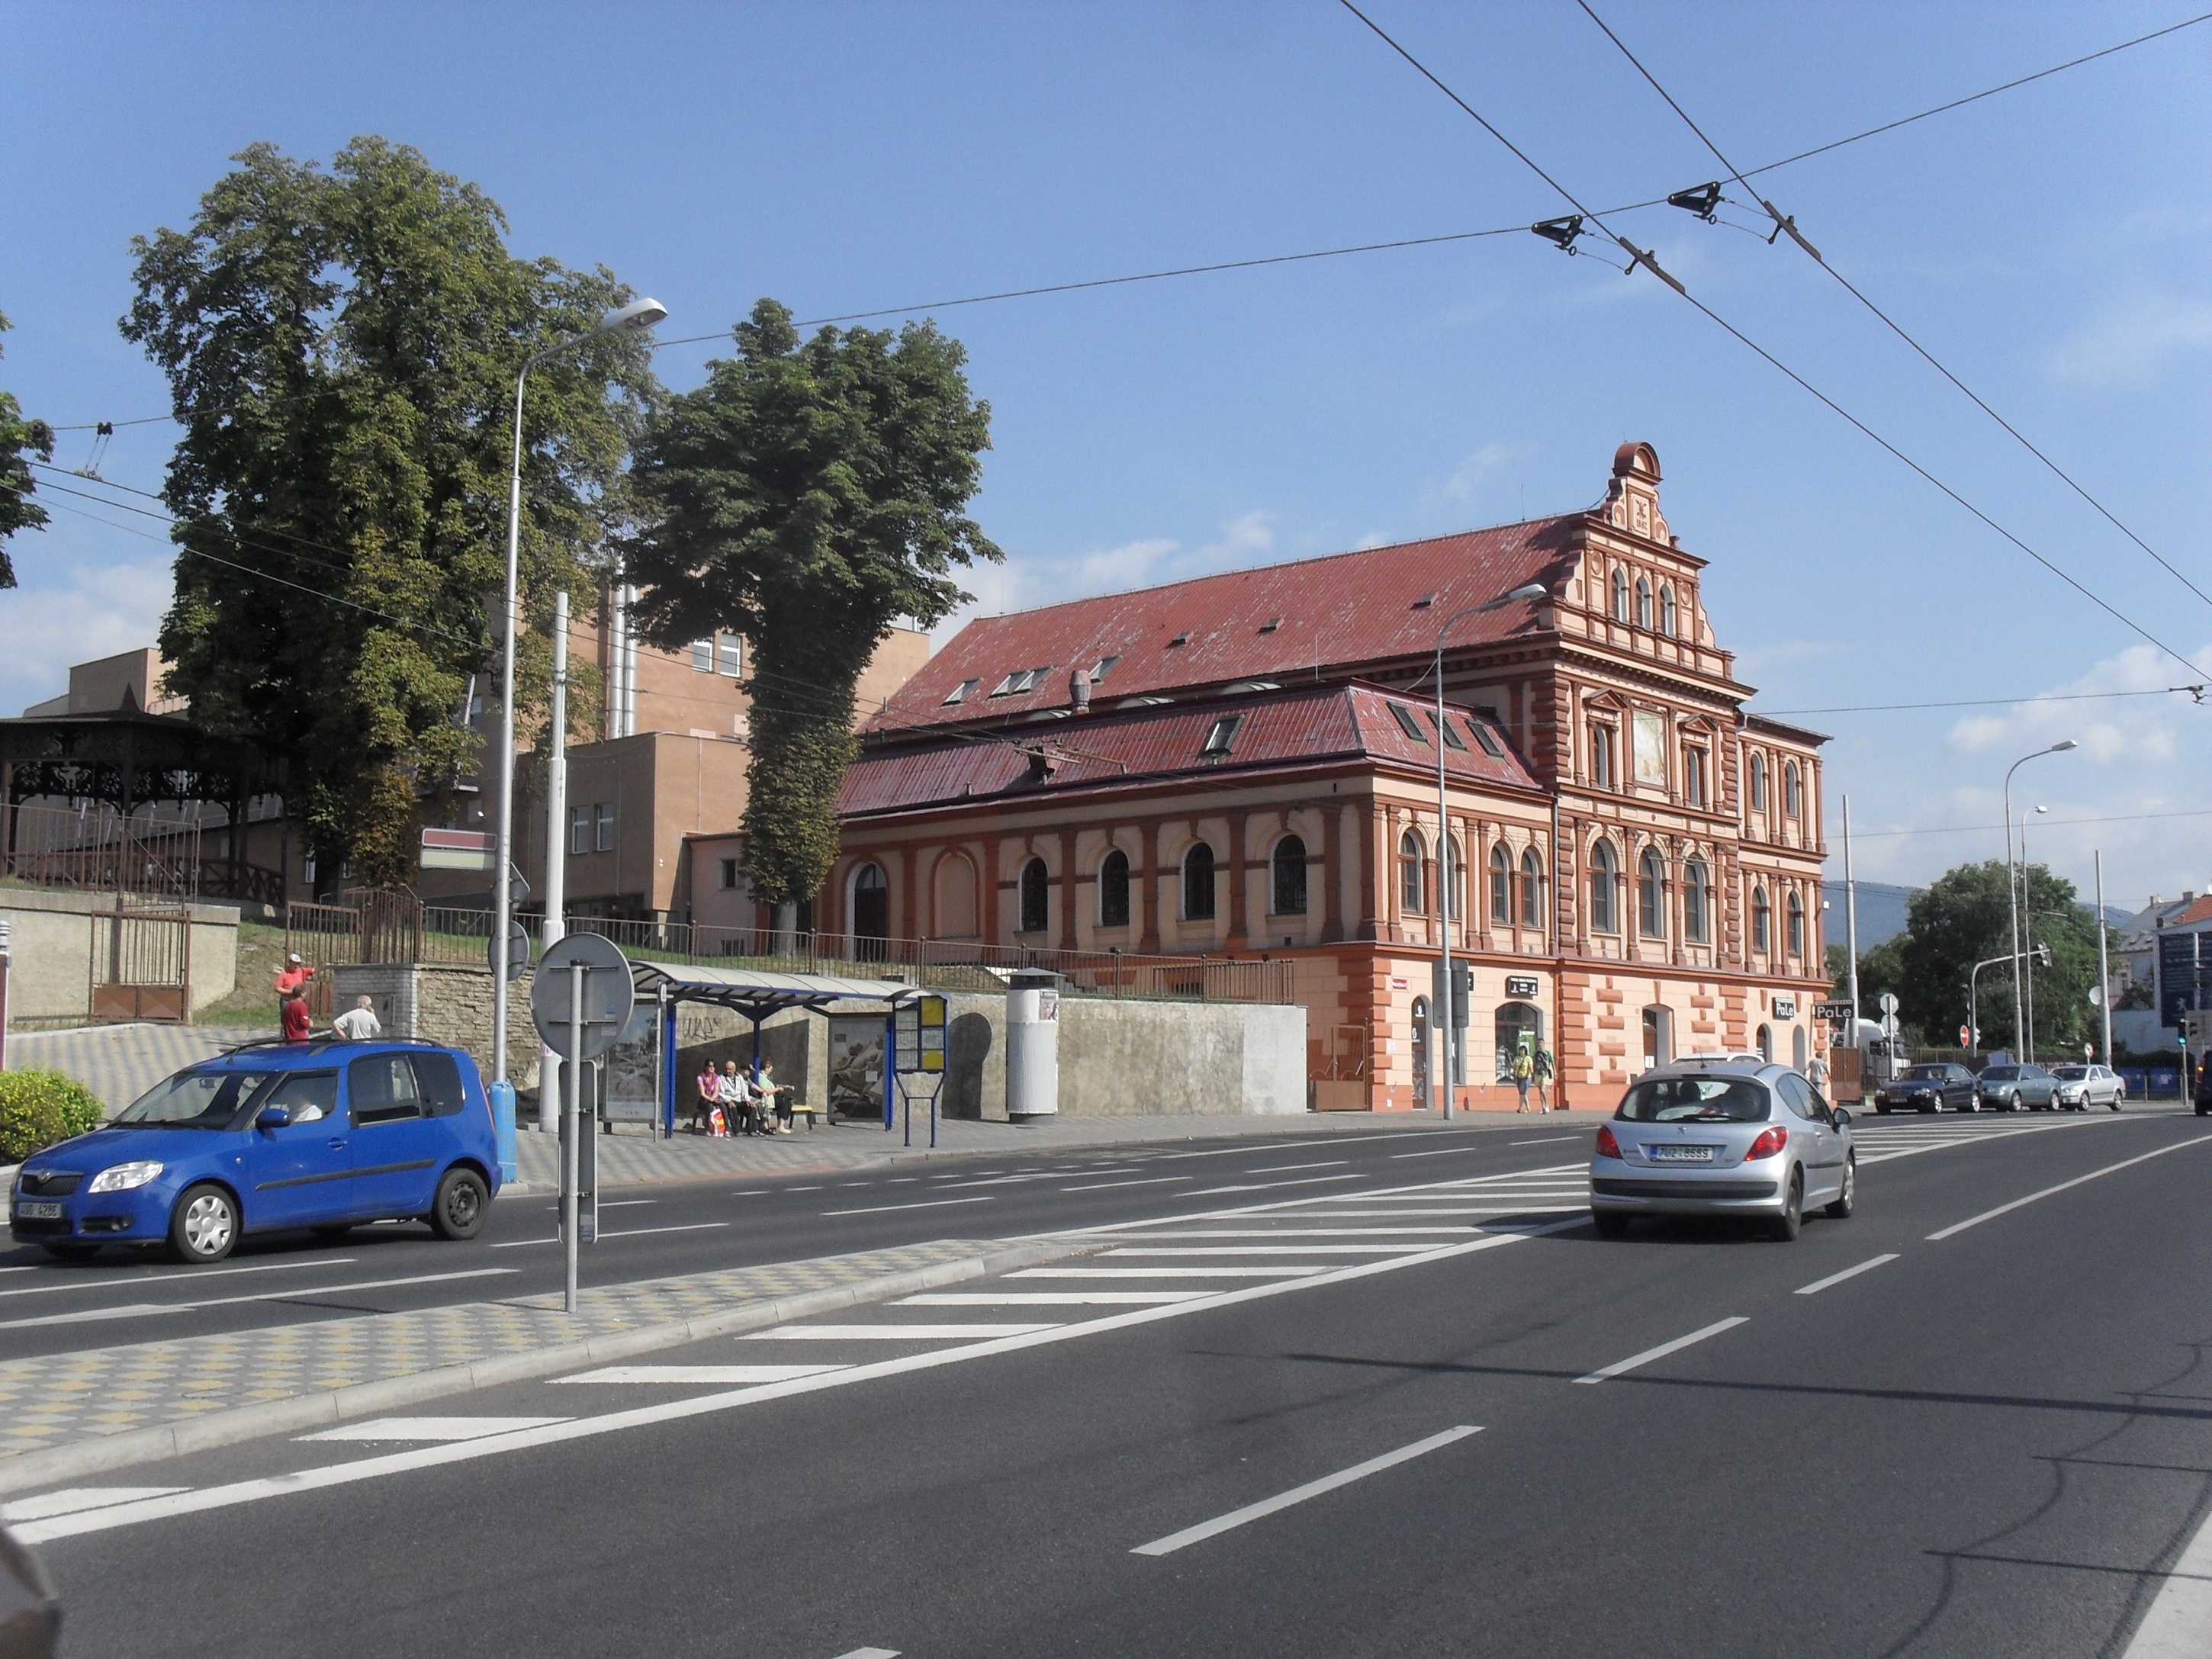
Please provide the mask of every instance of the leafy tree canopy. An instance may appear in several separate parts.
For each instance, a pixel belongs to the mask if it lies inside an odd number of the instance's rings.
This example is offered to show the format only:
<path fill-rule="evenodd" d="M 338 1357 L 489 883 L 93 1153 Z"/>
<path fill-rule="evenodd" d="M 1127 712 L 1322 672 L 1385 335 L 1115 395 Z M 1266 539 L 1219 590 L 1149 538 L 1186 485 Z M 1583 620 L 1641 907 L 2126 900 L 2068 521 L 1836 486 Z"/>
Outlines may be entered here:
<path fill-rule="evenodd" d="M 261 739 L 289 759 L 292 803 L 325 871 L 350 858 L 370 883 L 402 883 L 415 872 L 416 811 L 477 767 L 480 738 L 459 720 L 471 676 L 495 673 L 514 376 L 525 358 L 546 343 L 586 332 L 631 293 L 603 268 L 586 273 L 510 256 L 497 204 L 410 149 L 368 136 L 350 142 L 325 169 L 257 143 L 203 198 L 191 227 L 135 240 L 137 296 L 120 328 L 167 374 L 182 436 L 163 495 L 178 520 L 174 597 L 160 635 L 170 681 L 209 728 Z M 521 580 L 526 613 L 541 615 L 556 587 L 591 588 L 580 568 L 629 510 L 623 463 L 658 392 L 644 340 L 611 335 L 533 369 L 525 409 Z"/>
<path fill-rule="evenodd" d="M 1896 986 L 1905 1021 L 1938 1044 L 1948 1045 L 1969 1017 L 1968 976 L 1975 963 L 2010 955 L 2008 872 L 2001 860 L 1957 866 L 1912 896 L 1908 911 L 1908 933 L 1898 945 L 1901 978 Z M 2096 978 L 2096 925 L 2072 884 L 2039 865 L 2029 865 L 2021 915 L 2021 948 L 2047 944 L 2054 958 L 2051 968 L 2033 968 L 2035 1050 L 2045 1059 L 2073 1052 L 2092 1034 L 2094 1014 L 2087 996 Z M 1979 975 L 1979 1018 L 1984 1048 L 2020 1051 L 2008 968 L 2000 962 Z"/>
<path fill-rule="evenodd" d="M 648 514 L 628 552 L 630 579 L 647 586 L 640 616 L 647 637 L 669 647 L 727 628 L 745 634 L 752 649 L 750 791 L 744 824 L 748 867 L 757 895 L 773 903 L 799 902 L 817 892 L 836 855 L 836 795 L 853 752 L 855 684 L 876 647 L 901 617 L 928 628 L 968 598 L 951 577 L 953 567 L 1003 556 L 963 509 L 980 483 L 980 454 L 988 447 L 989 405 L 969 398 L 963 348 L 926 322 L 890 331 L 823 328 L 802 343 L 786 307 L 764 298 L 734 331 L 735 357 L 711 363 L 706 385 L 668 403 L 639 448 L 635 477 Z"/>
<path fill-rule="evenodd" d="M 24 419 L 15 397 L 0 389 L 0 588 L 14 588 L 18 582 L 4 544 L 9 536 L 19 530 L 43 527 L 49 517 L 46 510 L 30 499 L 35 487 L 28 455 L 50 461 L 53 451 L 54 434 L 46 422 Z M 11 327 L 4 314 L 0 314 L 0 333 Z"/>

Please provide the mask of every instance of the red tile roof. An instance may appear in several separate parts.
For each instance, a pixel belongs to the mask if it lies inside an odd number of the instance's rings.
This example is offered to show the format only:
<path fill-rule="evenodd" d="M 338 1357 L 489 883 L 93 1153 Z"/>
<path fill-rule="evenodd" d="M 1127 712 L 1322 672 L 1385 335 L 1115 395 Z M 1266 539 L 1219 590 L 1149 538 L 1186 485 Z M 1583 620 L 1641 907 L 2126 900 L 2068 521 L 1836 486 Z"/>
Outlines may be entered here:
<path fill-rule="evenodd" d="M 1587 520 L 1577 513 L 1414 542 L 1217 574 L 1136 592 L 1079 599 L 1008 616 L 973 620 L 906 684 L 866 727 L 878 731 L 1005 717 L 1069 704 L 1071 671 L 1119 658 L 1094 690 L 1094 708 L 1108 710 L 1128 697 L 1333 668 L 1339 676 L 1369 665 L 1429 655 L 1445 618 L 1534 580 L 1559 590 L 1574 562 L 1575 534 Z M 1533 601 L 1462 618 L 1451 633 L 1455 646 L 1498 640 L 1534 627 Z M 1032 690 L 996 697 L 988 695 L 1012 672 L 1049 666 Z M 945 699 L 967 679 L 979 682 L 961 703 L 945 707 Z"/>
<path fill-rule="evenodd" d="M 1358 761 L 1412 768 L 1432 777 L 1437 757 L 1429 704 L 1364 684 L 1340 683 L 1041 722 L 1000 738 L 945 737 L 867 744 L 848 771 L 838 804 L 844 817 L 943 806 L 972 799 L 1010 800 L 1073 788 L 1095 788 L 1203 774 L 1238 775 L 1336 761 Z M 1458 783 L 1535 791 L 1540 787 L 1504 734 L 1485 722 L 1505 752 L 1493 757 L 1471 736 L 1465 750 L 1444 749 L 1448 776 Z M 1225 756 L 1210 757 L 1201 752 L 1217 721 L 1232 714 L 1243 717 Z M 1391 709 L 1393 702 L 1413 713 L 1425 740 L 1408 738 Z M 1468 710 L 1447 704 L 1447 717 L 1461 723 L 1474 717 Z M 1048 772 L 1032 755 L 1041 749 Z"/>
<path fill-rule="evenodd" d="M 2165 925 L 2167 928 L 2192 925 L 2212 921 L 2212 894 L 2207 894 L 2167 920 Z"/>

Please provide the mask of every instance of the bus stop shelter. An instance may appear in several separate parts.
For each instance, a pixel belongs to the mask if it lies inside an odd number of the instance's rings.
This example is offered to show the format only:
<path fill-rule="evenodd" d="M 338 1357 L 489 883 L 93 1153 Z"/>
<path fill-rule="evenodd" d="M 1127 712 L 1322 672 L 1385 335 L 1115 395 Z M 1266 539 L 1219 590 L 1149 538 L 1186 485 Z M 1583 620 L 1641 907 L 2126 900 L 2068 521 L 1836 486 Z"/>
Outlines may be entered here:
<path fill-rule="evenodd" d="M 824 1015 L 862 1003 L 884 1006 L 885 1040 L 883 1079 L 884 1127 L 890 1129 L 894 1117 L 896 1040 L 894 1026 L 897 1007 L 924 994 L 921 988 L 902 981 L 782 972 L 736 966 L 696 966 L 632 959 L 634 993 L 657 1002 L 662 1054 L 660 1104 L 662 1134 L 674 1136 L 678 1091 L 677 1022 L 678 1006 L 687 1001 L 726 1009 L 747 1018 L 752 1025 L 754 1062 L 759 1060 L 761 1025 L 772 1017 L 794 1010 Z"/>

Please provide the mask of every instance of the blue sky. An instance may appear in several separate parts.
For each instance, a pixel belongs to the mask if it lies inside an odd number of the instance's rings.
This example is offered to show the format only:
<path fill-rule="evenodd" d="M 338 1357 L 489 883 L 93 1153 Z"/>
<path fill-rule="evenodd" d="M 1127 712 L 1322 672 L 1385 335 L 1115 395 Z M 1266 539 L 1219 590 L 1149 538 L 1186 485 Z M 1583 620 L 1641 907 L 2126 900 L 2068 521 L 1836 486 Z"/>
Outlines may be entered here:
<path fill-rule="evenodd" d="M 57 423 L 161 413 L 164 386 L 114 327 L 128 301 L 129 236 L 185 221 L 228 155 L 257 138 L 321 158 L 361 131 L 412 143 L 504 204 L 517 252 L 605 265 L 671 307 L 668 337 L 721 330 L 769 293 L 809 318 L 1101 276 L 1533 222 L 1565 204 L 1335 4 L 1258 6 L 14 6 L 0 71 L 0 142 L 15 162 L 0 205 L 0 306 L 12 319 L 0 382 Z M 995 414 L 979 515 L 1011 559 L 969 584 L 989 610 L 1573 507 L 1595 500 L 1621 440 L 1656 446 L 1672 526 L 1711 563 L 1706 599 L 1761 708 L 1781 710 L 2154 688 L 2212 676 L 2212 610 L 2077 501 L 1796 252 L 1662 207 L 1616 221 L 1709 304 L 2200 668 L 2194 677 L 2031 563 L 1656 283 L 1561 255 L 1528 234 L 938 311 Z M 2212 591 L 2203 500 L 2212 408 L 2210 24 L 1762 178 L 1826 256 L 2199 586 Z M 2048 805 L 2031 847 L 2087 889 L 2090 848 L 2102 847 L 2112 902 L 2212 885 L 2212 706 L 2144 698 L 1796 717 L 1829 732 L 1830 799 L 1850 793 L 1862 876 L 1912 883 L 2000 848 L 1996 789 L 2012 758 L 2062 736 L 2083 747 L 2021 769 L 2014 807 Z M 2186 4 L 1676 6 L 1609 0 L 1598 9 L 1740 166 L 1749 167 L 2176 21 Z M 1371 14 L 1581 198 L 1605 207 L 1704 181 L 1716 165 L 1570 0 L 1468 8 L 1380 0 Z M 54 694 L 67 661 L 149 641 L 167 592 L 161 545 L 64 513 L 13 546 L 22 588 L 0 598 L 0 708 Z M 157 487 L 171 434 L 157 423 L 119 431 L 101 466 L 111 480 Z M 664 380 L 696 385 L 711 344 L 664 349 Z M 90 436 L 70 433 L 57 460 L 80 465 Z"/>

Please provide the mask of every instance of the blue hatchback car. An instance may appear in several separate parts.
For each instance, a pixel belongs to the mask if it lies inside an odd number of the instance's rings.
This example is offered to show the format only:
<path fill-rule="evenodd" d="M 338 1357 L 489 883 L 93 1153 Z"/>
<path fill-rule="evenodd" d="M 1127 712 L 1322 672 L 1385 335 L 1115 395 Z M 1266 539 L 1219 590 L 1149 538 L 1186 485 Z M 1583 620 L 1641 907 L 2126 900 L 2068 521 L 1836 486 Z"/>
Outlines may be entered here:
<path fill-rule="evenodd" d="M 441 1237 L 466 1240 L 480 1231 L 500 1182 L 495 1127 L 479 1070 L 466 1052 L 424 1043 L 319 1042 L 250 1045 L 176 1073 L 100 1129 L 32 1154 L 18 1174 L 9 1212 L 12 1237 L 66 1258 L 89 1256 L 105 1244 L 167 1243 L 183 1261 L 204 1264 L 226 1257 L 243 1234 L 302 1227 L 335 1237 L 357 1224 L 388 1218 L 426 1219 Z"/>

